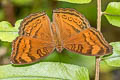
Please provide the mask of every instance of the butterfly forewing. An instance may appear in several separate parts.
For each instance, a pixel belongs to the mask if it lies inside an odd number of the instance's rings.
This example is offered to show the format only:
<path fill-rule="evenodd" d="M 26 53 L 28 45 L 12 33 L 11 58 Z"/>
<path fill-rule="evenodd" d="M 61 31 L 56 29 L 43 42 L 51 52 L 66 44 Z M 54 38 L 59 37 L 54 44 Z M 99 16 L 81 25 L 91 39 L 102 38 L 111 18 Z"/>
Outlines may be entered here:
<path fill-rule="evenodd" d="M 72 37 L 72 36 L 77 34 L 81 32 L 80 31 L 84 30 L 86 28 L 90 27 L 90 25 L 88 21 L 87 22 L 87 18 L 86 20 L 85 17 L 81 14 L 75 10 L 74 9 L 64 8 L 66 9 L 61 8 L 59 9 L 57 9 L 53 11 L 53 21 L 57 28 L 59 29 L 62 41 L 70 37 Z"/>
<path fill-rule="evenodd" d="M 38 61 L 39 60 L 43 57 L 48 55 L 49 54 L 53 51 L 55 46 L 53 40 L 50 24 L 50 22 L 48 16 L 44 13 L 34 13 L 36 14 L 32 14 L 24 19 L 21 24 L 19 34 L 20 36 L 17 37 L 16 40 L 13 41 L 13 44 L 12 48 L 13 48 L 12 52 L 11 61 L 15 64 L 27 64 Z"/>
<path fill-rule="evenodd" d="M 51 33 L 52 35 L 50 27 L 51 25 L 50 26 L 50 21 L 47 15 L 45 14 L 47 13 L 42 12 L 44 13 L 38 13 L 32 14 L 24 19 L 21 24 L 20 27 L 20 29 L 19 34 L 22 35 L 36 38 L 40 38 L 40 39 L 52 41 L 52 37 Z"/>

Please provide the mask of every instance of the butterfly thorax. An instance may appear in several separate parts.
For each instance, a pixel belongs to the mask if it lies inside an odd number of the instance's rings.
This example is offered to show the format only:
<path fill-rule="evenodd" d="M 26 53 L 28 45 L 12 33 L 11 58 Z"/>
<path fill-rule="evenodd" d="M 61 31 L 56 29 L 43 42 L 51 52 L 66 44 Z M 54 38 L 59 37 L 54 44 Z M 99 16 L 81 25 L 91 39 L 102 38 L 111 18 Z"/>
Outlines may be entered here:
<path fill-rule="evenodd" d="M 58 41 L 57 41 L 56 45 L 56 49 L 60 54 L 62 52 L 63 48 L 60 42 Z"/>
<path fill-rule="evenodd" d="M 53 35 L 54 39 L 53 37 L 54 41 L 56 50 L 60 53 L 62 52 L 63 48 L 62 44 L 62 40 L 61 40 L 59 31 L 54 24 L 53 22 L 52 24 L 52 29 Z"/>
<path fill-rule="evenodd" d="M 62 44 L 62 43 L 59 38 L 58 36 L 54 36 L 55 47 L 58 52 L 61 53 L 63 49 Z"/>

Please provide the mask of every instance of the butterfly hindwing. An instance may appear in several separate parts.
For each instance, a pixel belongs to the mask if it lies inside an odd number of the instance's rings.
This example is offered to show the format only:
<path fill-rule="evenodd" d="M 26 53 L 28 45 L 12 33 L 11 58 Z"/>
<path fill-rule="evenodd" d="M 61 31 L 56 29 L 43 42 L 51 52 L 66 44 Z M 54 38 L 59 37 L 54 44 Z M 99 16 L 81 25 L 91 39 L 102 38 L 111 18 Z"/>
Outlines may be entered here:
<path fill-rule="evenodd" d="M 17 40 L 14 40 L 13 45 L 12 55 L 11 58 L 12 63 L 17 64 L 27 64 L 32 63 L 37 61 L 45 56 L 46 56 L 54 50 L 54 46 L 53 43 L 47 41 L 43 41 L 35 38 L 32 38 L 24 36 L 20 36 L 15 39 Z"/>
<path fill-rule="evenodd" d="M 64 48 L 65 48 L 73 52 L 74 52 L 86 55 L 95 56 L 105 55 L 112 52 L 112 48 L 105 40 L 103 36 L 100 32 L 93 28 L 88 28 L 82 31 L 78 34 L 68 39 L 64 42 Z"/>

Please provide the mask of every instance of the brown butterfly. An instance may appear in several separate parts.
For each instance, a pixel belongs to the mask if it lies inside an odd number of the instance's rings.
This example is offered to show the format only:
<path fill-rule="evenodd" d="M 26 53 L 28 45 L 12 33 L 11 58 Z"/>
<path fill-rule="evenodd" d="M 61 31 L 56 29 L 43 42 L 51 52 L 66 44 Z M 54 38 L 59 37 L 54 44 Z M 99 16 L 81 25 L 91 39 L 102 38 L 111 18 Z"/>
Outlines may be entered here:
<path fill-rule="evenodd" d="M 64 8 L 66 9 L 61 8 L 53 11 L 53 21 L 51 24 L 48 17 L 45 12 L 32 14 L 25 18 L 24 19 L 21 23 L 19 31 L 19 36 L 13 42 L 13 48 L 11 58 L 12 63 L 15 64 L 27 64 L 35 62 L 40 60 L 41 58 L 46 56 L 54 51 L 55 48 L 58 52 L 62 52 L 62 51 L 64 48 L 70 51 L 80 54 L 88 55 L 93 56 L 98 56 L 105 55 L 112 52 L 112 48 L 105 40 L 101 33 L 95 29 L 91 27 L 90 26 L 90 25 L 86 18 L 81 14 L 75 10 L 74 9 Z"/>

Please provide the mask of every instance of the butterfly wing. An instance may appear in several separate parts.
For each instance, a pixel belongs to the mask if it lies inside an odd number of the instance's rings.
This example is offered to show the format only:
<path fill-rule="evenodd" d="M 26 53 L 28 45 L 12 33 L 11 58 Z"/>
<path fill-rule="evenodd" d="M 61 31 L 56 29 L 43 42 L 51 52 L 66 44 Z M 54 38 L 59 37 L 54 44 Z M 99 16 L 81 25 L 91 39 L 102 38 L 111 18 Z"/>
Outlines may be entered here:
<path fill-rule="evenodd" d="M 112 48 L 105 40 L 103 36 L 100 32 L 93 28 L 88 28 L 82 31 L 78 34 L 66 40 L 65 40 L 64 44 L 64 48 L 65 48 L 73 52 L 74 52 L 86 55 L 94 56 L 98 56 L 105 55 L 112 52 Z"/>
<path fill-rule="evenodd" d="M 11 58 L 12 63 L 17 64 L 27 64 L 35 62 L 39 60 L 43 57 L 46 56 L 51 53 L 54 49 L 54 43 L 52 37 L 51 29 L 50 25 L 50 21 L 47 15 L 43 12 L 44 13 L 38 13 L 32 14 L 24 19 L 21 23 L 19 33 L 20 37 L 19 35 L 13 42 L 13 44 L 12 49 L 13 47 Z"/>
<path fill-rule="evenodd" d="M 20 26 L 19 35 L 22 35 L 31 37 L 36 38 L 40 38 L 42 40 L 52 41 L 52 37 L 51 28 L 50 21 L 47 15 L 45 14 L 47 13 L 42 12 L 44 13 L 38 13 L 32 14 L 27 17 L 22 21 Z"/>
<path fill-rule="evenodd" d="M 90 25 L 88 21 L 87 22 L 87 18 L 86 20 L 85 17 L 81 14 L 75 10 L 73 9 L 66 8 L 62 9 L 64 8 L 60 8 L 53 11 L 53 22 L 55 25 L 57 29 L 58 27 L 58 29 L 60 33 L 60 37 L 62 41 L 63 41 L 68 38 L 72 37 L 72 36 L 77 34 L 81 32 L 79 31 L 81 31 L 89 27 L 90 27 Z"/>
<path fill-rule="evenodd" d="M 32 63 L 38 61 L 45 56 L 46 56 L 51 53 L 52 53 L 53 49 L 54 51 L 54 47 L 53 43 L 52 43 L 49 41 L 44 41 L 37 38 L 32 38 L 25 36 L 19 36 L 19 38 L 18 36 L 14 42 L 13 41 L 13 46 L 12 46 L 13 48 L 11 58 L 12 63 L 17 64 L 27 64 Z"/>
<path fill-rule="evenodd" d="M 69 50 L 73 52 L 79 53 L 87 55 L 95 56 L 104 55 L 109 53 L 112 52 L 112 48 L 111 47 L 105 40 L 101 33 L 95 29 L 91 27 L 90 26 L 90 25 L 86 18 L 81 14 L 75 10 L 74 9 L 64 8 L 66 9 L 59 8 L 61 9 L 54 10 L 53 13 L 53 22 L 56 27 L 57 30 L 58 28 L 60 35 L 61 43 L 63 47 L 64 48 Z"/>

